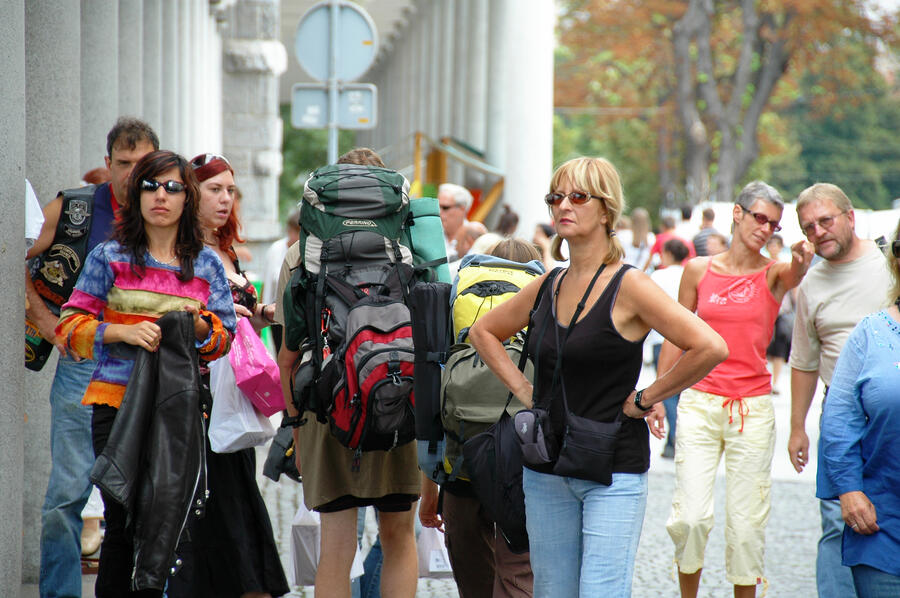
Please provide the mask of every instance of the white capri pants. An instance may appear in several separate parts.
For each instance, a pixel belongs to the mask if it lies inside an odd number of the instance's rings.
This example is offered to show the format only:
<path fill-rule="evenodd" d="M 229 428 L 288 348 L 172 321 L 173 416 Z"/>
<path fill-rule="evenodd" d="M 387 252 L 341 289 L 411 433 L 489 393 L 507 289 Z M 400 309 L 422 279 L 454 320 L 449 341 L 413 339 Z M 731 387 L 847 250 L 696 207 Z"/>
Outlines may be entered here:
<path fill-rule="evenodd" d="M 734 585 L 754 585 L 764 582 L 765 531 L 770 511 L 771 469 L 775 437 L 775 421 L 771 397 L 767 395 L 730 400 L 725 397 L 688 388 L 681 395 L 677 410 L 676 463 L 676 479 L 671 511 L 666 528 L 675 545 L 675 557 L 680 573 L 694 573 L 703 567 L 705 549 L 714 518 L 713 502 L 715 477 L 721 456 L 724 451 L 726 472 L 726 551 L 725 560 L 727 580 Z"/>

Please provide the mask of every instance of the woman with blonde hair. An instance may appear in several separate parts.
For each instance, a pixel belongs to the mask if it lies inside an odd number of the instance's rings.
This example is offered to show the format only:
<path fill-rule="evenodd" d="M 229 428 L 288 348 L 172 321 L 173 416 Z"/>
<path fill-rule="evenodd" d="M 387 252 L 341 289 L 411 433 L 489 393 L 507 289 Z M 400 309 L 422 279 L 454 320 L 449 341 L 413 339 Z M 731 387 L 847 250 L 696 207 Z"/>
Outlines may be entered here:
<path fill-rule="evenodd" d="M 647 417 L 653 435 L 663 437 L 663 412 L 654 405 L 697 381 L 728 355 L 725 344 L 710 327 L 670 298 L 643 273 L 623 263 L 624 251 L 613 232 L 625 206 L 619 174 L 607 159 L 581 157 L 568 161 L 555 171 L 545 199 L 558 232 L 552 248 L 558 259 L 561 240 L 568 242 L 571 264 L 541 277 L 477 321 L 470 331 L 470 339 L 484 361 L 524 405 L 541 409 L 549 415 L 544 431 L 550 451 L 544 463 L 526 462 L 523 479 L 535 596 L 630 596 L 632 572 L 646 504 L 649 447 Z M 642 362 L 642 342 L 652 327 L 685 352 L 683 358 L 645 389 L 635 390 Z M 530 324 L 529 354 L 536 367 L 533 386 L 507 356 L 501 341 Z"/>

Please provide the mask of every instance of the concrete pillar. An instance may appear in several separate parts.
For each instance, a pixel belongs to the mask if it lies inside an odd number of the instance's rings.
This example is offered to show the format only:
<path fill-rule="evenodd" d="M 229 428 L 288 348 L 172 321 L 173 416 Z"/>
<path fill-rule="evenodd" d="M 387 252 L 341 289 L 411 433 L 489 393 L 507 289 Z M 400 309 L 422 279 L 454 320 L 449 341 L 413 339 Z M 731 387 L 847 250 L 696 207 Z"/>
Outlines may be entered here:
<path fill-rule="evenodd" d="M 26 144 L 26 173 L 42 203 L 51 200 L 59 190 L 77 185 L 80 180 L 81 119 L 80 76 L 80 0 L 63 0 L 48 2 L 30 0 L 25 3 L 26 113 L 25 118 Z M 48 397 L 56 362 L 55 357 L 49 360 L 42 372 L 25 372 L 25 424 L 23 430 L 25 438 L 22 570 L 23 582 L 35 583 L 39 573 L 39 546 L 40 512 L 50 471 L 49 432 L 50 423 Z M 16 358 L 17 368 L 21 362 Z"/>
<path fill-rule="evenodd" d="M 508 85 L 509 49 L 511 33 L 509 20 L 516 11 L 510 0 L 492 0 L 489 4 L 489 24 L 488 31 L 492 32 L 488 41 L 488 65 L 486 148 L 486 154 L 490 163 L 503 170 L 506 165 L 505 153 L 506 149 L 507 112 L 509 108 L 509 98 L 513 97 L 509 92 Z"/>
<path fill-rule="evenodd" d="M 142 39 L 143 54 L 142 59 L 142 103 L 142 115 L 160 137 L 161 148 L 171 148 L 171 139 L 164 134 L 162 126 L 162 95 L 163 91 L 162 78 L 163 51 L 162 0 L 143 0 Z"/>
<path fill-rule="evenodd" d="M 259 261 L 249 267 L 258 270 L 263 245 L 281 235 L 281 227 L 278 218 L 278 183 L 282 165 L 281 161 L 282 123 L 279 112 L 278 95 L 278 77 L 286 70 L 287 54 L 279 39 L 279 0 L 238 0 L 229 11 L 229 37 L 223 40 L 223 76 L 222 87 L 224 130 L 224 151 L 236 170 L 236 182 L 243 192 L 242 219 L 245 234 L 250 242 L 257 244 L 252 248 Z"/>
<path fill-rule="evenodd" d="M 177 5 L 177 18 L 176 22 L 179 40 L 179 51 L 176 62 L 179 64 L 177 82 L 177 125 L 179 136 L 178 151 L 189 158 L 193 155 L 189 152 L 193 146 L 193 132 L 194 124 L 191 119 L 191 103 L 198 101 L 192 83 L 193 63 L 191 55 L 191 46 L 194 41 L 192 22 L 192 5 L 200 0 L 181 0 Z"/>
<path fill-rule="evenodd" d="M 106 146 L 106 135 L 119 113 L 119 100 L 118 93 L 119 71 L 118 59 L 119 53 L 119 7 L 118 3 L 101 0 L 81 0 L 81 101 L 85 109 L 81 110 L 81 147 L 80 174 L 104 164 L 103 157 L 107 155 Z"/>
<path fill-rule="evenodd" d="M 428 68 L 428 47 L 426 42 L 428 28 L 427 13 L 429 9 L 427 5 L 420 1 L 416 6 L 416 11 L 413 22 L 411 24 L 413 65 L 410 89 L 414 96 L 411 100 L 411 111 L 414 115 L 412 126 L 413 131 L 429 132 L 427 125 L 426 106 L 430 100 L 429 89 L 429 81 L 427 76 Z"/>
<path fill-rule="evenodd" d="M 427 102 L 425 107 L 426 111 L 426 130 L 436 141 L 444 134 L 440 129 L 439 107 L 442 100 L 441 77 L 442 60 L 441 51 L 442 28 L 440 20 L 441 8 L 436 2 L 432 2 L 427 11 L 427 28 L 425 32 L 427 54 Z"/>
<path fill-rule="evenodd" d="M 418 19 L 415 10 L 408 8 L 403 11 L 404 23 L 400 31 L 400 37 L 399 44 L 393 54 L 392 61 L 399 61 L 401 65 L 399 85 L 404 93 L 400 93 L 400 118 L 398 135 L 402 136 L 412 134 L 415 130 L 415 121 L 413 113 L 412 103 L 416 98 L 418 87 L 414 84 L 416 59 L 414 41 L 414 22 Z"/>
<path fill-rule="evenodd" d="M 448 99 L 448 119 L 447 134 L 459 140 L 466 141 L 466 121 L 468 109 L 466 102 L 467 89 L 470 83 L 466 71 L 468 63 L 468 34 L 470 0 L 458 0 L 453 4 L 449 5 L 453 8 L 452 21 L 447 23 L 446 28 L 453 40 L 453 67 L 445 69 L 445 92 Z M 456 183 L 465 184 L 463 164 L 452 160 L 449 171 L 449 180 Z"/>
<path fill-rule="evenodd" d="M 465 131 L 462 136 L 467 142 L 481 151 L 485 151 L 487 122 L 486 116 L 488 88 L 488 27 L 489 13 L 488 0 L 468 0 L 469 6 L 465 36 L 468 51 L 466 58 L 464 97 L 461 101 L 465 108 Z"/>
<path fill-rule="evenodd" d="M 143 112 L 143 0 L 119 0 L 118 47 L 118 87 L 119 103 L 118 107 L 119 115 L 141 116 Z"/>
<path fill-rule="evenodd" d="M 508 74 L 506 81 L 507 101 L 501 105 L 508 127 L 505 133 L 505 162 L 506 180 L 504 194 L 505 201 L 520 215 L 518 233 L 530 235 L 537 223 L 547 221 L 547 211 L 541 200 L 552 174 L 553 112 L 553 68 L 555 12 L 554 3 L 543 0 L 517 0 L 514 10 L 507 10 L 505 24 L 508 37 L 503 65 Z M 502 0 L 510 9 L 512 3 Z"/>
<path fill-rule="evenodd" d="M 456 28 L 455 13 L 455 2 L 450 0 L 443 0 L 440 5 L 440 13 L 438 17 L 438 27 L 440 31 L 440 44 L 437 48 L 438 52 L 439 81 L 438 86 L 439 101 L 438 106 L 438 133 L 441 137 L 454 135 L 452 124 L 455 80 L 454 73 L 457 63 L 455 50 L 457 37 L 462 38 L 463 32 Z"/>
<path fill-rule="evenodd" d="M 23 1 L 3 2 L 3 17 L 0 21 L 0 56 L 4 56 L 0 68 L 0 106 L 4 107 L 0 127 L 0 188 L 5 190 L 0 201 L 0 272 L 10 273 L 10 280 L 21 275 L 25 245 L 23 238 L 24 212 L 26 135 L 25 84 L 25 14 Z M 13 335 L 13 339 L 0 345 L 0 388 L 4 389 L 0 403 L 0 512 L 5 514 L 0 520 L 0 586 L 17 597 L 22 581 L 23 522 L 24 429 L 25 377 L 21 342 L 14 341 L 21 335 Z M 0 287 L 0 301 L 8 308 L 0 311 L 0 330 L 22 330 L 24 307 L 24 285 L 12 283 Z"/>
<path fill-rule="evenodd" d="M 178 152 L 182 152 L 182 135 L 179 129 L 180 117 L 180 96 L 183 92 L 180 88 L 181 48 L 181 32 L 178 24 L 179 16 L 178 0 L 162 0 L 162 20 L 160 26 L 162 30 L 161 51 L 162 56 L 160 89 L 162 101 L 161 106 L 161 127 L 158 131 L 161 141 L 161 147 Z"/>

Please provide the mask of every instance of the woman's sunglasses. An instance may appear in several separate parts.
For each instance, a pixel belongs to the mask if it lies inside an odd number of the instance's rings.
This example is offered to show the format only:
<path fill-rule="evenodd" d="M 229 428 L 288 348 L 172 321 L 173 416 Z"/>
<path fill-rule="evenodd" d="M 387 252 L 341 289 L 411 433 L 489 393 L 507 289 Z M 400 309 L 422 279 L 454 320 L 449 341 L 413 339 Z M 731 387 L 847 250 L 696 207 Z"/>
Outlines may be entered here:
<path fill-rule="evenodd" d="M 230 167 L 231 166 L 228 160 L 224 156 L 217 154 L 211 153 L 207 153 L 196 157 L 191 163 L 192 167 L 196 169 L 206 165 L 216 160 L 220 160 Z"/>
<path fill-rule="evenodd" d="M 783 229 L 778 222 L 773 220 L 769 220 L 765 214 L 754 212 L 742 206 L 740 206 L 743 211 L 751 215 L 754 219 L 759 225 L 768 225 L 775 234 Z"/>
<path fill-rule="evenodd" d="M 159 187 L 163 187 L 167 194 L 174 194 L 179 193 L 185 190 L 185 186 L 183 183 L 172 180 L 167 181 L 164 183 L 160 181 L 152 179 L 142 179 L 140 185 L 141 190 L 146 191 L 155 192 Z"/>
<path fill-rule="evenodd" d="M 900 240 L 896 240 L 892 242 L 891 249 L 892 253 L 895 258 L 900 258 Z"/>
<path fill-rule="evenodd" d="M 592 197 L 601 201 L 603 201 L 602 197 L 578 191 L 577 191 L 566 194 L 558 193 L 548 193 L 544 198 L 545 203 L 549 206 L 554 206 L 559 204 L 568 197 L 573 204 L 581 205 L 587 203 Z"/>

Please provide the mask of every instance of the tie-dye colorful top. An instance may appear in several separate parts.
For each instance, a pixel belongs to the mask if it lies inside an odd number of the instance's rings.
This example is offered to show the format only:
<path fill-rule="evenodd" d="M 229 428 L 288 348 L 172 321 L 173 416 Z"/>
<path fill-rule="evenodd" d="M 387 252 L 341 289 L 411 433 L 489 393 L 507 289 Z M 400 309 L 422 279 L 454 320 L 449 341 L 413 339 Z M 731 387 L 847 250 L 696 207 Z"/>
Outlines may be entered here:
<path fill-rule="evenodd" d="M 185 305 L 194 305 L 210 325 L 210 333 L 205 340 L 196 342 L 198 351 L 204 361 L 212 361 L 226 354 L 236 326 L 234 306 L 224 268 L 218 256 L 205 246 L 194 262 L 194 278 L 184 283 L 176 277 L 181 267 L 159 263 L 149 252 L 145 256 L 146 270 L 140 277 L 132 267 L 130 255 L 115 241 L 108 241 L 97 246 L 91 251 L 68 302 L 63 305 L 56 333 L 57 337 L 72 352 L 82 357 L 96 360 L 97 364 L 82 402 L 86 404 L 104 404 L 119 408 L 134 364 L 134 347 L 121 343 L 103 344 L 104 330 L 110 324 L 133 324 L 143 321 L 155 321 L 167 312 L 184 310 Z"/>

